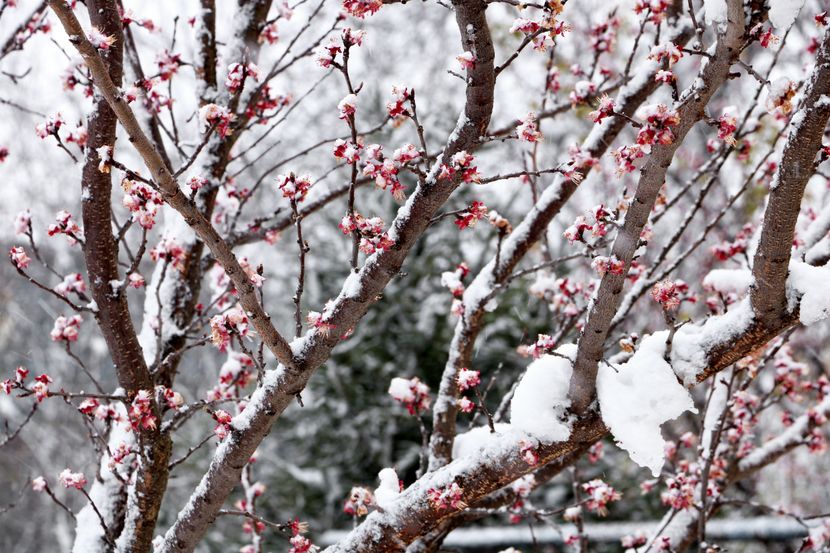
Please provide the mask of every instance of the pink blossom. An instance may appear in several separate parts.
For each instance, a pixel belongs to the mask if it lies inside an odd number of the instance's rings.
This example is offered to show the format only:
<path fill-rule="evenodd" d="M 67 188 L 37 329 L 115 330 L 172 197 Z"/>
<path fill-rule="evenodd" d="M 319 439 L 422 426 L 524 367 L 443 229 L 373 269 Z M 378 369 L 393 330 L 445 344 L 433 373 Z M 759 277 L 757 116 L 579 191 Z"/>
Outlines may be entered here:
<path fill-rule="evenodd" d="M 114 35 L 104 35 L 100 30 L 93 26 L 88 33 L 88 38 L 90 42 L 96 48 L 103 51 L 109 50 L 110 47 L 114 44 L 116 39 Z"/>
<path fill-rule="evenodd" d="M 52 341 L 58 341 L 75 342 L 78 338 L 79 329 L 82 319 L 80 315 L 74 315 L 68 318 L 60 315 L 55 321 L 53 328 L 50 334 Z"/>
<path fill-rule="evenodd" d="M 448 510 L 448 509 L 457 510 L 465 508 L 466 504 L 463 500 L 463 490 L 455 481 L 451 484 L 442 488 L 430 488 L 427 492 L 427 497 L 434 508 L 439 511 Z"/>
<path fill-rule="evenodd" d="M 353 17 L 362 18 L 375 13 L 381 8 L 383 4 L 382 0 L 343 0 L 342 3 L 344 11 Z"/>
<path fill-rule="evenodd" d="M 356 94 L 347 94 L 338 104 L 338 110 L 339 114 L 338 117 L 345 120 L 354 115 L 356 110 L 357 98 Z"/>
<path fill-rule="evenodd" d="M 456 59 L 463 69 L 472 70 L 475 66 L 477 60 L 476 55 L 470 51 L 466 51 L 456 57 Z"/>
<path fill-rule="evenodd" d="M 457 380 L 458 386 L 460 391 L 464 391 L 476 387 L 480 382 L 480 372 L 478 371 L 465 368 L 461 368 L 458 373 Z"/>
<path fill-rule="evenodd" d="M 27 268 L 32 260 L 28 256 L 23 248 L 18 246 L 10 248 L 9 255 L 10 259 L 13 265 L 17 268 L 22 270 Z"/>
<path fill-rule="evenodd" d="M 165 236 L 150 252 L 151 259 L 156 262 L 163 261 L 178 271 L 183 272 L 185 268 L 185 264 L 187 253 L 174 237 Z"/>
<path fill-rule="evenodd" d="M 46 490 L 48 486 L 46 481 L 41 475 L 32 480 L 32 490 L 36 492 L 41 492 Z"/>
<path fill-rule="evenodd" d="M 27 234 L 31 228 L 31 214 L 30 210 L 26 209 L 17 213 L 15 217 L 14 224 L 15 233 L 19 235 Z"/>
<path fill-rule="evenodd" d="M 538 142 L 543 139 L 543 135 L 538 129 L 537 115 L 533 112 L 529 112 L 523 120 L 522 119 L 516 129 L 517 135 L 520 140 L 532 143 Z"/>
<path fill-rule="evenodd" d="M 600 479 L 595 479 L 581 485 L 588 496 L 586 503 L 587 509 L 598 514 L 600 516 L 604 516 L 608 513 L 607 505 L 612 502 L 617 501 L 622 498 L 621 494 Z"/>
<path fill-rule="evenodd" d="M 199 109 L 199 120 L 203 130 L 207 130 L 215 125 L 217 131 L 220 137 L 224 138 L 232 133 L 231 123 L 236 119 L 236 115 L 229 111 L 227 107 L 217 105 L 217 104 L 210 103 L 203 106 Z"/>
<path fill-rule="evenodd" d="M 249 333 L 249 323 L 248 316 L 240 306 L 236 306 L 223 314 L 216 315 L 210 319 L 211 333 L 211 339 L 214 345 L 221 351 L 226 351 L 227 347 L 230 343 L 232 336 L 246 337 Z"/>
<path fill-rule="evenodd" d="M 410 414 L 415 415 L 429 408 L 430 404 L 429 388 L 417 377 L 413 377 L 409 379 L 396 377 L 391 380 L 388 392 L 394 400 L 402 404 L 406 407 Z"/>
<path fill-rule="evenodd" d="M 278 188 L 282 193 L 285 198 L 298 202 L 302 202 L 306 197 L 312 185 L 311 178 L 307 175 L 297 177 L 293 172 L 286 175 L 279 175 L 277 178 L 277 184 Z"/>
<path fill-rule="evenodd" d="M 73 473 L 68 467 L 59 474 L 59 482 L 66 488 L 72 488 L 81 489 L 87 484 L 87 480 L 82 472 Z"/>

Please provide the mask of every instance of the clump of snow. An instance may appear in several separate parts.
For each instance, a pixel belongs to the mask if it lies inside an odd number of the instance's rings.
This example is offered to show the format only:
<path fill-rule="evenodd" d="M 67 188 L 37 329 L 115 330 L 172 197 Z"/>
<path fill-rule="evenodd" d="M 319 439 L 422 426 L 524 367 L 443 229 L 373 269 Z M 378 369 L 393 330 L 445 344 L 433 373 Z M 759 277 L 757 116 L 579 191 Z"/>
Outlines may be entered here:
<path fill-rule="evenodd" d="M 682 327 L 676 332 L 672 342 L 671 365 L 677 377 L 681 378 L 686 386 L 694 385 L 697 381 L 697 375 L 706 368 L 709 353 L 715 346 L 729 342 L 747 329 L 755 318 L 748 298 L 744 298 L 724 314 L 711 317 L 702 325 L 688 324 Z"/>
<path fill-rule="evenodd" d="M 374 493 L 376 504 L 382 509 L 387 510 L 397 499 L 400 495 L 401 491 L 399 478 L 396 472 L 393 468 L 384 468 L 378 474 L 379 484 Z"/>
<path fill-rule="evenodd" d="M 686 411 L 697 412 L 689 392 L 678 381 L 671 367 L 664 359 L 668 331 L 661 331 L 644 338 L 640 347 L 630 360 L 615 369 L 603 362 L 599 367 L 597 389 L 603 421 L 610 429 L 618 445 L 629 453 L 630 458 L 640 466 L 649 468 L 655 477 L 659 476 L 664 462 L 665 441 L 661 433 L 661 424 L 676 418 Z"/>
<path fill-rule="evenodd" d="M 827 318 L 830 314 L 830 287 L 828 283 L 830 279 L 830 269 L 823 267 L 814 267 L 802 262 L 795 261 L 790 264 L 789 270 L 788 285 L 791 292 L 797 293 L 800 298 L 799 319 L 805 325 L 810 325 Z"/>
<path fill-rule="evenodd" d="M 727 19 L 727 9 L 726 0 L 704 0 L 704 4 L 705 20 L 708 26 L 714 23 L 726 23 Z"/>
<path fill-rule="evenodd" d="M 801 9 L 805 3 L 805 0 L 769 0 L 769 5 L 768 16 L 770 21 L 775 28 L 781 30 L 787 29 L 792 25 Z"/>
<path fill-rule="evenodd" d="M 751 272 L 747 269 L 714 269 L 707 274 L 703 281 L 703 286 L 708 289 L 725 294 L 733 293 L 740 295 L 746 293 L 750 287 L 754 282 Z"/>
<path fill-rule="evenodd" d="M 557 442 L 567 440 L 571 431 L 571 424 L 566 418 L 566 411 L 570 404 L 568 393 L 573 368 L 572 363 L 576 353 L 576 345 L 568 344 L 558 348 L 555 355 L 545 355 L 530 364 L 515 392 L 511 405 L 511 424 L 516 428 L 544 441 Z"/>
<path fill-rule="evenodd" d="M 482 450 L 488 446 L 493 440 L 498 440 L 505 433 L 511 429 L 511 425 L 504 423 L 495 423 L 495 433 L 490 432 L 489 426 L 483 426 L 474 428 L 464 433 L 459 434 L 454 438 L 452 454 L 453 459 L 475 456 Z"/>

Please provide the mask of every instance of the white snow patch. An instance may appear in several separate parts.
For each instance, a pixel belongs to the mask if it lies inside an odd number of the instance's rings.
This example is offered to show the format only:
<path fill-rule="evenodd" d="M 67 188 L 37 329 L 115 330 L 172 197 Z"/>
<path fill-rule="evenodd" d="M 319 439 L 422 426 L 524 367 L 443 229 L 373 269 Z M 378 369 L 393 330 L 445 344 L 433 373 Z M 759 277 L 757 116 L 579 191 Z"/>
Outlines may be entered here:
<path fill-rule="evenodd" d="M 714 269 L 708 273 L 703 280 L 703 284 L 705 288 L 725 294 L 733 293 L 740 295 L 746 293 L 750 287 L 754 282 L 751 272 L 747 269 Z"/>
<path fill-rule="evenodd" d="M 659 476 L 663 466 L 665 441 L 661 433 L 661 424 L 676 418 L 686 411 L 697 412 L 689 392 L 678 381 L 669 364 L 664 360 L 665 346 L 668 331 L 661 331 L 644 338 L 640 347 L 630 360 L 617 368 L 619 372 L 604 362 L 599 366 L 597 389 L 603 421 L 608 425 L 618 445 L 627 451 L 632 460 L 640 466 L 649 468 L 655 477 Z"/>
<path fill-rule="evenodd" d="M 726 23 L 727 19 L 727 9 L 726 0 L 704 0 L 705 20 L 708 26 L 714 23 Z"/>
<path fill-rule="evenodd" d="M 483 426 L 474 428 L 464 433 L 458 434 L 455 438 L 453 445 L 452 455 L 453 459 L 476 456 L 494 440 L 498 440 L 502 435 L 511 429 L 511 425 L 504 423 L 495 423 L 495 433 L 490 432 L 489 426 Z"/>
<path fill-rule="evenodd" d="M 577 349 L 575 344 L 566 344 L 556 350 L 557 355 L 545 355 L 530 364 L 515 392 L 511 405 L 511 424 L 516 428 L 544 441 L 557 442 L 568 440 L 571 430 L 571 424 L 566 418 L 566 411 L 570 404 L 568 394 L 573 368 L 572 364 Z"/>
<path fill-rule="evenodd" d="M 396 471 L 392 468 L 384 468 L 378 473 L 379 485 L 376 489 L 374 495 L 377 506 L 384 510 L 388 510 L 393 503 L 397 500 L 401 493 L 400 488 L 400 481 Z"/>
<path fill-rule="evenodd" d="M 814 267 L 805 263 L 795 261 L 790 263 L 788 282 L 788 287 L 800 296 L 800 304 L 799 319 L 805 325 L 810 325 L 827 318 L 830 313 L 830 269 L 823 267 Z"/>
<path fill-rule="evenodd" d="M 694 385 L 697 381 L 697 375 L 706 368 L 708 354 L 714 346 L 727 343 L 745 331 L 753 321 L 754 315 L 748 298 L 744 298 L 727 312 L 721 315 L 711 317 L 702 325 L 687 324 L 677 331 L 672 342 L 671 365 L 676 375 L 681 378 L 686 386 Z"/>
<path fill-rule="evenodd" d="M 769 5 L 768 16 L 770 21 L 775 28 L 781 30 L 787 29 L 792 25 L 801 9 L 805 3 L 805 0 L 769 0 Z"/>

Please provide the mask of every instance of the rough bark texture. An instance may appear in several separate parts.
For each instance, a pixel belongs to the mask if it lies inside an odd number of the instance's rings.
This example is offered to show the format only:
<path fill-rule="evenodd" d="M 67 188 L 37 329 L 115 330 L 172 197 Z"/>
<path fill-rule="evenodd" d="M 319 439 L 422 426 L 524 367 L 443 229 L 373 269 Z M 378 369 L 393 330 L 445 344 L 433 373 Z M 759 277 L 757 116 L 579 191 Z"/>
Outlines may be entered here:
<path fill-rule="evenodd" d="M 819 150 L 830 113 L 830 102 L 822 101 L 822 97 L 830 93 L 830 30 L 825 35 L 817 55 L 816 66 L 804 96 L 803 104 L 793 118 L 794 124 L 785 146 L 776 176 L 773 182 L 764 219 L 762 232 L 753 265 L 754 286 L 750 289 L 752 306 L 758 318 L 764 325 L 774 325 L 776 319 L 786 314 L 786 283 L 793 242 L 781 239 L 793 235 L 805 187 L 815 171 L 815 159 Z"/>

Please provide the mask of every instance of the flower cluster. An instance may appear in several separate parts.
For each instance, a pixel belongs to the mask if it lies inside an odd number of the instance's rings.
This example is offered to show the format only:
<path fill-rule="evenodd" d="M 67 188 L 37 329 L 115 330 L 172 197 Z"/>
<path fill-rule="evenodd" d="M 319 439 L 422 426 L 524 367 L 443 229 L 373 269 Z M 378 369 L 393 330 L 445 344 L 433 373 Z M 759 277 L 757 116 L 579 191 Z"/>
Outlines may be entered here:
<path fill-rule="evenodd" d="M 161 80 L 164 81 L 170 80 L 178 71 L 179 67 L 182 65 L 181 54 L 168 52 L 170 51 L 166 49 L 156 56 L 156 63 L 158 70 L 158 75 Z"/>
<path fill-rule="evenodd" d="M 71 246 L 82 240 L 84 235 L 83 231 L 68 211 L 62 210 L 56 214 L 55 223 L 50 225 L 47 229 L 47 235 L 52 236 L 58 234 L 62 234 L 66 235 Z"/>
<path fill-rule="evenodd" d="M 405 87 L 393 86 L 392 91 L 393 99 L 391 102 L 387 102 L 386 107 L 388 115 L 392 118 L 408 117 L 412 115 L 404 104 L 411 101 L 413 93 L 410 89 Z"/>
<path fill-rule="evenodd" d="M 374 179 L 376 186 L 384 190 L 389 190 L 395 199 L 401 202 L 404 198 L 404 186 L 400 181 L 398 177 L 400 170 L 412 162 L 419 160 L 421 155 L 417 148 L 411 144 L 407 144 L 395 150 L 391 158 L 384 156 L 381 145 L 373 144 L 366 148 L 368 158 L 362 171 L 363 175 Z"/>
<path fill-rule="evenodd" d="M 258 43 L 262 44 L 266 42 L 270 45 L 277 43 L 279 39 L 279 32 L 278 25 L 276 21 L 274 21 L 264 26 L 258 38 Z"/>
<path fill-rule="evenodd" d="M 474 201 L 468 208 L 456 214 L 455 217 L 454 224 L 461 230 L 468 228 L 474 227 L 478 221 L 486 217 L 488 213 L 488 209 L 484 203 L 479 201 Z"/>
<path fill-rule="evenodd" d="M 712 247 L 711 251 L 714 257 L 720 261 L 725 261 L 736 255 L 746 253 L 750 240 L 754 231 L 754 226 L 748 223 L 736 234 L 735 239 L 731 242 L 723 242 L 720 244 Z"/>
<path fill-rule="evenodd" d="M 297 176 L 292 172 L 287 175 L 279 175 L 277 178 L 277 186 L 285 198 L 298 203 L 304 201 L 312 185 L 311 179 L 309 175 Z"/>
<path fill-rule="evenodd" d="M 105 51 L 109 50 L 115 42 L 116 39 L 114 35 L 106 35 L 94 26 L 90 28 L 88 35 L 89 42 L 98 50 Z"/>
<path fill-rule="evenodd" d="M 64 123 L 61 114 L 57 113 L 48 117 L 45 121 L 36 125 L 36 134 L 40 139 L 44 139 L 50 136 L 58 136 L 59 130 Z"/>
<path fill-rule="evenodd" d="M 607 234 L 607 225 L 614 222 L 614 218 L 611 212 L 608 211 L 603 204 L 596 205 L 585 215 L 577 216 L 572 225 L 564 231 L 563 236 L 572 244 L 577 241 L 589 244 L 593 243 L 595 239 L 603 237 Z M 587 231 L 590 231 L 590 237 L 585 237 Z"/>
<path fill-rule="evenodd" d="M 466 368 L 461 368 L 458 373 L 457 379 L 456 380 L 458 385 L 459 391 L 465 391 L 473 388 L 480 384 L 480 372 Z"/>
<path fill-rule="evenodd" d="M 573 90 L 569 95 L 570 102 L 574 105 L 582 104 L 586 102 L 596 94 L 597 90 L 597 85 L 589 81 L 581 80 L 576 83 Z"/>
<path fill-rule="evenodd" d="M 362 487 L 353 487 L 350 492 L 348 499 L 344 503 L 343 512 L 350 516 L 361 517 L 367 515 L 371 506 L 376 502 L 371 491 Z"/>
<path fill-rule="evenodd" d="M 645 13 L 649 21 L 656 25 L 660 24 L 664 19 L 668 9 L 673 4 L 668 0 L 636 0 L 634 8 L 634 12 L 638 15 Z"/>
<path fill-rule="evenodd" d="M 724 108 L 721 116 L 718 120 L 718 138 L 731 146 L 736 146 L 736 140 L 734 137 L 734 133 L 737 129 L 737 119 L 736 115 L 737 109 L 733 106 L 729 106 Z"/>
<path fill-rule="evenodd" d="M 444 179 L 453 179 L 459 174 L 462 181 L 466 183 L 480 183 L 481 177 L 478 171 L 477 167 L 473 166 L 474 157 L 465 151 L 460 151 L 453 155 L 450 160 L 450 165 L 442 164 L 439 178 Z"/>
<path fill-rule="evenodd" d="M 683 53 L 679 47 L 673 43 L 669 42 L 652 47 L 649 54 L 648 59 L 654 60 L 659 63 L 663 63 L 663 60 L 667 60 L 669 67 L 670 67 L 677 62 L 683 57 Z"/>
<path fill-rule="evenodd" d="M 535 342 L 531 345 L 522 347 L 519 353 L 525 356 L 530 356 L 537 360 L 540 357 L 553 351 L 556 347 L 556 342 L 550 335 L 544 334 L 538 334 Z"/>
<path fill-rule="evenodd" d="M 449 289 L 452 295 L 456 298 L 460 298 L 464 295 L 465 287 L 463 280 L 470 274 L 470 269 L 464 262 L 458 265 L 454 271 L 446 271 L 441 274 L 441 285 Z"/>
<path fill-rule="evenodd" d="M 621 494 L 610 486 L 600 479 L 594 479 L 582 485 L 582 488 L 588 496 L 585 505 L 588 510 L 596 513 L 600 516 L 605 516 L 608 512 L 607 505 L 612 502 L 617 501 L 621 499 Z"/>
<path fill-rule="evenodd" d="M 596 110 L 589 113 L 590 119 L 595 123 L 600 123 L 605 118 L 614 115 L 616 105 L 615 101 L 606 94 L 602 96 Z"/>
<path fill-rule="evenodd" d="M 662 280 L 658 282 L 652 287 L 651 294 L 652 298 L 662 306 L 664 310 L 669 311 L 676 309 L 680 303 L 680 285 L 686 284 L 681 281 Z"/>
<path fill-rule="evenodd" d="M 607 257 L 609 256 L 598 256 L 593 259 L 591 266 L 602 278 L 609 273 L 613 275 L 619 275 L 623 274 L 624 268 L 624 263 L 615 256 Z"/>
<path fill-rule="evenodd" d="M 70 317 L 60 316 L 55 320 L 50 336 L 53 341 L 64 341 L 68 343 L 77 341 L 78 337 L 80 324 L 82 323 L 82 319 L 80 315 L 74 315 Z"/>
<path fill-rule="evenodd" d="M 27 268 L 31 261 L 23 247 L 16 246 L 11 248 L 10 247 L 9 256 L 12 263 L 16 268 L 21 270 Z"/>
<path fill-rule="evenodd" d="M 150 251 L 151 259 L 156 262 L 162 261 L 168 264 L 175 269 L 181 272 L 185 269 L 184 264 L 186 260 L 187 253 L 174 237 L 166 236 L 155 246 Z"/>
<path fill-rule="evenodd" d="M 207 399 L 210 401 L 238 398 L 242 390 L 252 382 L 254 377 L 253 372 L 254 363 L 252 359 L 247 355 L 229 350 L 227 359 L 220 369 L 217 386 L 207 392 Z"/>
<path fill-rule="evenodd" d="M 359 247 L 360 251 L 368 255 L 391 248 L 395 244 L 384 231 L 384 221 L 379 217 L 366 218 L 358 213 L 352 215 L 346 215 L 338 225 L 341 231 L 345 234 L 357 233 L 360 237 Z"/>
<path fill-rule="evenodd" d="M 458 510 L 466 508 L 466 504 L 463 500 L 463 490 L 455 481 L 453 483 L 442 488 L 430 488 L 427 492 L 427 496 L 430 502 L 435 509 L 441 511 L 450 509 L 454 510 Z"/>
<path fill-rule="evenodd" d="M 524 119 L 519 121 L 519 124 L 516 128 L 517 135 L 520 140 L 532 143 L 538 142 L 542 140 L 543 136 L 538 127 L 538 121 L 536 113 L 530 111 Z"/>
<path fill-rule="evenodd" d="M 163 200 L 160 194 L 146 183 L 136 181 L 125 178 L 120 182 L 125 195 L 122 201 L 123 206 L 129 210 L 132 214 L 132 220 L 138 223 L 142 228 L 151 229 L 155 223 L 155 218 L 159 208 L 163 204 Z"/>
<path fill-rule="evenodd" d="M 277 110 L 290 104 L 293 97 L 289 94 L 282 94 L 273 89 L 270 85 L 266 83 L 262 87 L 260 93 L 257 95 L 255 104 L 246 108 L 246 116 L 251 119 L 263 124 L 267 123 L 270 118 L 274 116 L 277 112 L 267 113 L 273 110 Z"/>
<path fill-rule="evenodd" d="M 82 472 L 73 473 L 68 467 L 59 474 L 59 481 L 64 488 L 74 488 L 79 490 L 84 488 L 87 483 L 87 480 Z"/>
<path fill-rule="evenodd" d="M 233 63 L 228 66 L 225 84 L 229 92 L 233 94 L 239 91 L 243 86 L 246 78 L 250 77 L 259 82 L 262 77 L 261 71 L 255 64 L 251 63 L 244 65 L 240 63 Z"/>
<path fill-rule="evenodd" d="M 417 415 L 429 408 L 431 402 L 429 387 L 421 381 L 418 377 L 413 377 L 409 379 L 396 377 L 391 380 L 388 392 L 392 398 L 405 406 L 411 415 Z"/>
<path fill-rule="evenodd" d="M 648 153 L 648 149 L 636 144 L 633 145 L 625 145 L 611 151 L 611 154 L 614 158 L 617 165 L 616 174 L 620 176 L 626 173 L 630 173 L 636 170 L 635 161 L 643 157 Z"/>
<path fill-rule="evenodd" d="M 214 434 L 218 437 L 220 441 L 224 440 L 230 432 L 231 428 L 232 416 L 225 410 L 218 409 L 212 412 L 212 416 L 216 423 L 214 430 Z"/>
<path fill-rule="evenodd" d="M 155 429 L 157 426 L 157 418 L 154 411 L 154 404 L 151 390 L 139 390 L 136 394 L 132 402 L 128 411 L 128 416 L 133 430 L 144 429 Z"/>
<path fill-rule="evenodd" d="M 231 125 L 236 118 L 235 114 L 231 113 L 227 107 L 216 105 L 218 104 L 211 103 L 203 105 L 199 110 L 199 120 L 203 130 L 207 130 L 215 126 L 219 136 L 223 138 L 233 133 Z"/>
<path fill-rule="evenodd" d="M 226 351 L 231 340 L 232 336 L 246 337 L 249 333 L 249 320 L 247 315 L 241 306 L 236 306 L 222 314 L 218 314 L 212 317 L 210 321 L 211 331 L 211 342 L 222 352 Z"/>
<path fill-rule="evenodd" d="M 86 285 L 81 274 L 79 273 L 72 273 L 65 276 L 62 282 L 55 286 L 53 290 L 61 296 L 66 297 L 73 292 L 80 295 L 86 292 Z"/>
<path fill-rule="evenodd" d="M 353 117 L 356 111 L 357 98 L 356 94 L 350 93 L 343 98 L 338 104 L 338 116 L 340 119 L 347 120 L 351 117 Z"/>
<path fill-rule="evenodd" d="M 351 16 L 362 19 L 368 15 L 372 15 L 378 11 L 382 6 L 383 4 L 382 0 L 343 0 L 343 10 Z"/>
<path fill-rule="evenodd" d="M 654 104 L 644 106 L 639 109 L 637 114 L 640 119 L 644 120 L 645 124 L 638 132 L 636 143 L 642 146 L 649 147 L 654 144 L 671 144 L 675 138 L 670 127 L 676 126 L 680 122 L 678 114 L 663 104 Z"/>
<path fill-rule="evenodd" d="M 459 64 L 463 69 L 470 70 L 474 68 L 476 63 L 477 59 L 476 55 L 471 51 L 466 51 L 461 54 L 455 57 Z"/>

